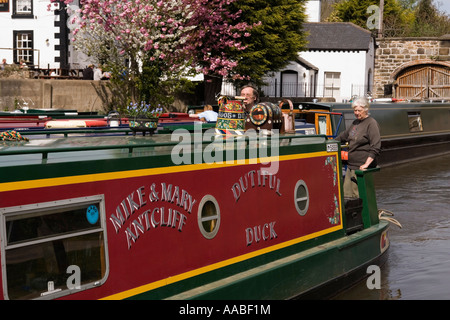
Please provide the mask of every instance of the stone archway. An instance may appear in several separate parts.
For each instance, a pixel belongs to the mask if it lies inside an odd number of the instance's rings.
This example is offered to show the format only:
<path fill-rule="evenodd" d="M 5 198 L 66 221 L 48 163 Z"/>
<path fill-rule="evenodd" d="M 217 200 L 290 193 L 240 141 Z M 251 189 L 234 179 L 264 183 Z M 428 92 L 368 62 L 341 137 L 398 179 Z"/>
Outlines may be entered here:
<path fill-rule="evenodd" d="M 425 59 L 408 62 L 399 67 L 392 73 L 391 78 L 394 84 L 394 97 L 398 99 L 429 99 L 433 100 L 446 99 L 450 99 L 450 62 L 446 61 L 437 61 L 429 59 Z"/>

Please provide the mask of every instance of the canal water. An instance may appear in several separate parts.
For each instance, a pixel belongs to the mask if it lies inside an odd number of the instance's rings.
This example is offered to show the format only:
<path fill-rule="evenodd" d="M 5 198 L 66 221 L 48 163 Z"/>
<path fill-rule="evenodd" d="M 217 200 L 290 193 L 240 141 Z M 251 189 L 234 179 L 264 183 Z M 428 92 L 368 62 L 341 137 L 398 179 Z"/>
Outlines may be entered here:
<path fill-rule="evenodd" d="M 383 168 L 374 177 L 377 193 L 377 200 L 379 209 L 384 209 L 394 212 L 394 218 L 402 224 L 401 229 L 392 224 L 389 230 L 390 246 L 387 262 L 381 266 L 381 289 L 369 289 L 365 280 L 343 293 L 334 298 L 338 300 L 346 299 L 363 300 L 394 300 L 398 299 L 407 300 L 413 299 L 424 300 L 450 300 L 450 154 L 442 156 L 418 161 L 412 161 L 406 164 Z"/>

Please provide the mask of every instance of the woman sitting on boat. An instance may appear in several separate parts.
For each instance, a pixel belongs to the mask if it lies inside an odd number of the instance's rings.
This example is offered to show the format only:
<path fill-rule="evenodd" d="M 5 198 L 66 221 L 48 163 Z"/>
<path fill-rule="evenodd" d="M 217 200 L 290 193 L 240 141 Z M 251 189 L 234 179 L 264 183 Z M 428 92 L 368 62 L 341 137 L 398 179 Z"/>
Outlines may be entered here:
<path fill-rule="evenodd" d="M 346 174 L 344 181 L 344 196 L 354 198 L 359 196 L 358 187 L 356 183 L 356 177 L 355 170 L 364 170 L 368 168 L 376 167 L 376 159 L 380 153 L 381 145 L 380 130 L 377 121 L 369 115 L 369 101 L 364 97 L 359 97 L 352 102 L 352 106 L 356 118 L 353 122 L 352 125 L 339 135 L 336 140 L 349 143 L 348 152 L 348 162 Z"/>

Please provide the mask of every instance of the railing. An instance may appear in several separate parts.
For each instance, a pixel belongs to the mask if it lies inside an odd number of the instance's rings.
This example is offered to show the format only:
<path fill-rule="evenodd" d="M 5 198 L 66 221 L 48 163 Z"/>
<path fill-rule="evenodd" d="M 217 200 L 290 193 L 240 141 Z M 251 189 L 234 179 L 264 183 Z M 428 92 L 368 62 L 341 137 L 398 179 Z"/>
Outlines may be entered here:
<path fill-rule="evenodd" d="M 268 97 L 276 97 L 291 98 L 295 97 L 324 98 L 333 98 L 340 97 L 344 89 L 348 92 L 348 88 L 344 88 L 341 86 L 320 84 L 316 85 L 306 82 L 285 82 L 281 83 L 275 79 L 266 85 L 265 85 L 260 88 L 261 96 Z M 370 91 L 368 85 L 350 84 L 350 96 L 365 96 Z M 222 95 L 237 95 L 238 88 L 235 88 L 233 84 L 224 82 L 222 86 Z"/>
<path fill-rule="evenodd" d="M 354 170 L 357 177 L 357 182 L 359 194 L 360 197 L 363 201 L 363 209 L 362 213 L 364 228 L 367 228 L 378 223 L 379 221 L 377 203 L 373 177 L 373 173 L 377 172 L 381 169 L 379 167 L 365 170 Z"/>

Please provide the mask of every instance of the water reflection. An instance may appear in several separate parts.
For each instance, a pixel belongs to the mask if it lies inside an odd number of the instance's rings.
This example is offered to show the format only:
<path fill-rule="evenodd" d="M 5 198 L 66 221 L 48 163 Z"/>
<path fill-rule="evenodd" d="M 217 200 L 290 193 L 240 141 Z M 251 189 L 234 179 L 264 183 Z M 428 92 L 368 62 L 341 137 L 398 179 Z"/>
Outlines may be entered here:
<path fill-rule="evenodd" d="M 334 299 L 450 299 L 450 245 L 450 154 L 444 156 L 413 162 L 398 166 L 384 168 L 374 176 L 377 192 L 377 199 L 379 207 L 393 212 L 397 220 L 401 222 L 403 229 L 391 224 L 389 234 L 391 243 L 386 264 L 381 267 L 381 289 L 369 290 L 364 281 Z"/>

